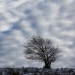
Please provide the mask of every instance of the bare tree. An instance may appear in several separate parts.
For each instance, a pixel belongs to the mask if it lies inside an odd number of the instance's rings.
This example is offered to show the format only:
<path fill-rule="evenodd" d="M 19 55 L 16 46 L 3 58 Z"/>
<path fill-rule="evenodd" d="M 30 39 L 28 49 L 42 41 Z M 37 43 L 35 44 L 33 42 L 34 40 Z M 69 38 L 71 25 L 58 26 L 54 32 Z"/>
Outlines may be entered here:
<path fill-rule="evenodd" d="M 51 68 L 51 63 L 55 61 L 58 57 L 60 57 L 59 53 L 61 52 L 58 47 L 56 47 L 52 45 L 52 41 L 49 39 L 45 39 L 39 36 L 32 36 L 30 40 L 26 43 L 24 45 L 24 49 L 25 47 L 24 51 L 25 57 L 28 59 L 30 59 L 44 62 L 45 65 L 44 68 Z"/>

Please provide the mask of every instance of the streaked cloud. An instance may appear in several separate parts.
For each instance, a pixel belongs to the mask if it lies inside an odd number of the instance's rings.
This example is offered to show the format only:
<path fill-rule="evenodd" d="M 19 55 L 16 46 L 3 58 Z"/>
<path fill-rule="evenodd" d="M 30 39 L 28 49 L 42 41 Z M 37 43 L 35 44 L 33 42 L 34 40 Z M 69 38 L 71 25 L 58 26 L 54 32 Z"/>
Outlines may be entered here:
<path fill-rule="evenodd" d="M 43 37 L 44 38 L 48 38 L 52 39 L 54 45 L 59 45 L 59 46 L 62 51 L 63 57 L 59 58 L 56 62 L 52 64 L 52 67 L 75 67 L 74 65 L 75 49 L 75 30 L 75 1 L 73 0 L 54 0 L 36 0 L 38 1 L 32 0 L 9 0 L 3 1 L 5 0 L 0 0 L 0 66 L 2 67 L 7 66 L 11 66 L 15 65 L 19 67 L 24 66 L 36 66 L 40 65 L 41 68 L 44 64 L 38 62 L 33 62 L 31 61 L 24 58 L 23 49 L 23 43 L 27 41 L 28 40 L 30 36 L 35 35 L 39 35 Z M 31 64 L 29 63 L 31 62 Z"/>

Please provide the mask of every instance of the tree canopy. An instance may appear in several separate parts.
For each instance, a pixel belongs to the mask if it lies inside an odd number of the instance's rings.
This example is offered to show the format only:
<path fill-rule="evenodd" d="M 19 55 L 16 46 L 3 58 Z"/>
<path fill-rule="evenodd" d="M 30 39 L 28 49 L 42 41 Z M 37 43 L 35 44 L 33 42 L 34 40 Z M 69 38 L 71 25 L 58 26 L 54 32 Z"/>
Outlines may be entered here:
<path fill-rule="evenodd" d="M 62 51 L 58 49 L 60 48 L 53 46 L 51 39 L 45 39 L 39 36 L 32 36 L 24 45 L 24 49 L 25 47 L 24 51 L 25 57 L 28 59 L 40 61 L 44 62 L 45 64 L 44 68 L 51 68 L 51 63 L 55 61 L 58 57 L 60 57 L 59 53 Z"/>

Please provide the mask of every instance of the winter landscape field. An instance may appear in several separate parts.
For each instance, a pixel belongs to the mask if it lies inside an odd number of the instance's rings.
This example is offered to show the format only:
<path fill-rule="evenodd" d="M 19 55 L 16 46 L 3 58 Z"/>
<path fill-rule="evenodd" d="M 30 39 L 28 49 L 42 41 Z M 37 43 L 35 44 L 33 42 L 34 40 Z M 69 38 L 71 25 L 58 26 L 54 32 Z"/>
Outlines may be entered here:
<path fill-rule="evenodd" d="M 0 0 L 0 75 L 75 75 L 75 0 Z M 28 40 L 29 40 L 32 35 L 33 37 L 33 35 L 37 36 L 38 35 L 43 38 L 42 41 L 39 40 L 40 39 L 34 39 L 36 42 L 33 42 L 33 41 L 29 43 Z M 59 59 L 57 56 L 57 52 L 58 54 L 60 49 L 62 51 L 61 54 L 62 55 Z M 24 55 L 33 54 L 29 57 L 28 55 L 27 60 Z M 49 40 L 48 39 L 51 39 L 52 41 L 52 45 L 51 45 Z M 28 41 L 28 44 L 24 47 L 24 43 L 27 43 Z M 52 55 L 50 55 L 50 51 L 51 53 L 53 49 L 54 53 L 53 51 Z M 28 59 L 35 59 L 35 61 L 29 60 Z M 26 53 L 27 54 L 24 54 L 24 49 L 25 49 Z M 44 40 L 43 42 L 43 39 L 47 39 L 48 40 Z M 37 60 L 42 60 L 38 62 L 37 61 Z M 13 68 L 12 65 L 15 65 Z M 41 43 L 38 45 L 37 43 L 39 43 Z M 33 55 L 34 53 L 35 55 L 35 56 Z M 42 42 L 42 46 L 41 44 Z M 59 46 L 59 50 L 58 48 Z M 24 48 L 28 48 L 26 49 Z M 32 46 L 31 44 L 32 43 Z M 34 51 L 35 50 L 37 51 Z M 25 67 L 22 67 L 23 66 Z"/>
<path fill-rule="evenodd" d="M 9 68 L 0 68 L 0 75 L 75 75 L 75 69 L 73 68 L 63 68 L 51 69 L 47 69 L 34 67 L 30 67 L 24 68 L 25 67 L 19 68 L 13 68 L 7 67 Z"/>

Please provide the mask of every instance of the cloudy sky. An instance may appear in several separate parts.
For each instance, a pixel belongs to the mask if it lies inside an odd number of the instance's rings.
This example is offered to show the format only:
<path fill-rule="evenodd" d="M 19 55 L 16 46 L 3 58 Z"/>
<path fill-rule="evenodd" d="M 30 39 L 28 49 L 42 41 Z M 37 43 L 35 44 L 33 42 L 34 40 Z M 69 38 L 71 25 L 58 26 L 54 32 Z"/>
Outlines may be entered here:
<path fill-rule="evenodd" d="M 52 64 L 52 68 L 63 67 L 75 67 L 75 0 L 0 0 L 0 67 L 6 67 L 15 65 L 17 67 L 23 67 L 21 66 L 30 67 L 42 67 L 44 64 L 41 62 L 37 62 L 25 59 L 23 52 L 24 46 L 23 48 L 23 43 L 27 41 L 28 40 L 30 36 L 35 35 L 39 35 L 43 37 L 43 38 L 47 38 L 52 39 L 54 45 L 59 45 L 60 50 L 62 50 L 62 54 L 63 56 L 57 60 L 57 61 Z"/>

